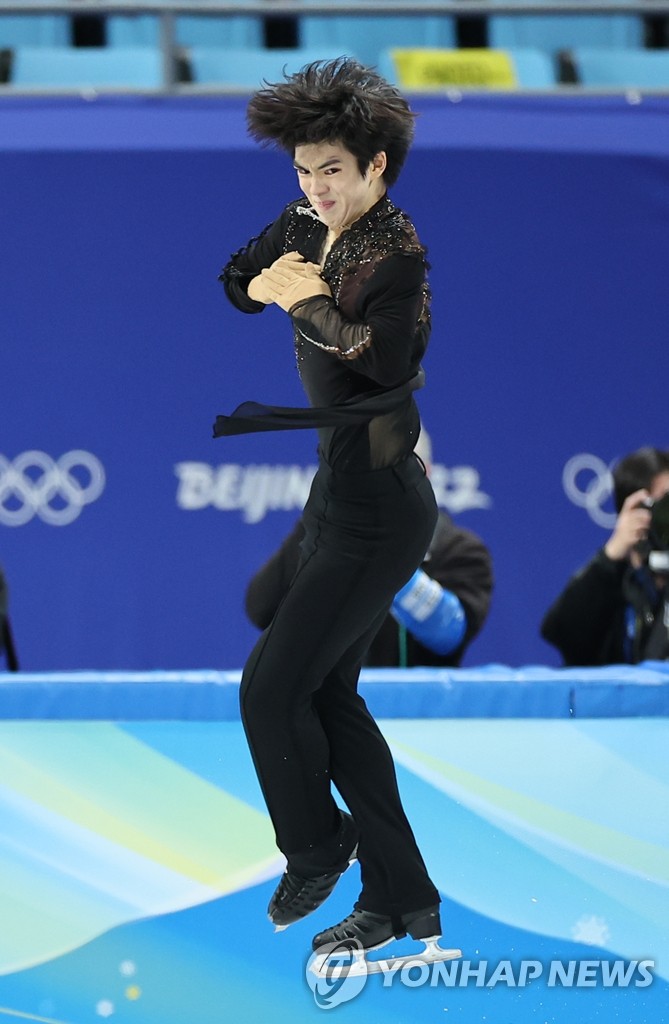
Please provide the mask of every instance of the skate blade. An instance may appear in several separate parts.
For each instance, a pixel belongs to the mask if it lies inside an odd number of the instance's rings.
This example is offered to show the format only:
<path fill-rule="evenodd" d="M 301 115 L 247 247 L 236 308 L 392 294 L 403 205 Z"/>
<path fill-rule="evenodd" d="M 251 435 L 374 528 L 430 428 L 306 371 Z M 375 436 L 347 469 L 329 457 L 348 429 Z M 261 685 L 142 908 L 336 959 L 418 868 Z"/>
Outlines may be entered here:
<path fill-rule="evenodd" d="M 390 943 L 394 939 L 390 939 L 385 942 L 366 950 L 355 950 L 350 952 L 351 962 L 344 969 L 346 976 L 357 977 L 364 975 L 379 973 L 391 973 L 405 966 L 423 963 L 427 964 L 461 958 L 463 952 L 459 949 L 446 949 L 438 945 L 437 939 L 420 940 L 425 942 L 425 947 L 422 951 L 378 960 L 367 959 L 367 954 Z M 342 968 L 336 957 L 329 953 L 316 957 L 309 967 L 310 971 L 320 977 L 327 978 L 335 972 L 341 974 Z"/>
<path fill-rule="evenodd" d="M 462 950 L 455 948 L 447 949 L 440 946 L 436 940 L 425 940 L 425 949 L 418 953 L 409 954 L 378 960 L 366 960 L 364 970 L 367 974 L 382 973 L 390 973 L 400 970 L 404 967 L 409 966 L 447 961 L 462 958 Z"/>

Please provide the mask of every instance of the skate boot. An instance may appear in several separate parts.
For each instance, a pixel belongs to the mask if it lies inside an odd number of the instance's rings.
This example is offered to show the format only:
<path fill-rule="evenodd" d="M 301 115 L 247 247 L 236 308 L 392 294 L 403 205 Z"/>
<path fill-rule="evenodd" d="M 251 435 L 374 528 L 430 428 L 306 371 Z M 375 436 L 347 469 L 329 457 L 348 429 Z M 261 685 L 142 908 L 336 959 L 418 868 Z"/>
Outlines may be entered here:
<path fill-rule="evenodd" d="M 459 958 L 462 954 L 460 949 L 445 949 L 438 945 L 438 940 L 441 936 L 439 905 L 402 915 L 396 918 L 366 911 L 356 906 L 352 913 L 338 924 L 316 935 L 312 944 L 315 955 L 310 964 L 310 970 L 320 976 L 328 976 L 330 957 L 340 965 L 342 953 L 350 951 L 350 959 L 347 971 L 351 976 L 366 973 L 391 972 L 408 963 L 426 963 Z M 367 959 L 367 952 L 383 947 L 395 939 L 400 939 L 407 935 L 414 939 L 423 941 L 424 949 L 420 952 L 377 961 Z"/>
<path fill-rule="evenodd" d="M 288 865 L 270 901 L 268 908 L 269 919 L 275 926 L 275 931 L 280 931 L 316 910 L 332 892 L 341 876 L 357 857 L 358 831 L 351 815 L 342 812 L 342 820 L 338 842 L 341 857 L 330 870 L 315 876 L 306 877 L 297 873 Z"/>

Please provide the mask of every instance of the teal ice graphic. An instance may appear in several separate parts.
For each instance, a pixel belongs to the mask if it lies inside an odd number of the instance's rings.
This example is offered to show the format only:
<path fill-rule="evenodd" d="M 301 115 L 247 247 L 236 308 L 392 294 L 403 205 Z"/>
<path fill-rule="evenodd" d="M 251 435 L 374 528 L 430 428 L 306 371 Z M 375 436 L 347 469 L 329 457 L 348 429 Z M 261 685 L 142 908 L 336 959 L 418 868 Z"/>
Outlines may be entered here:
<path fill-rule="evenodd" d="M 625 721 L 487 721 L 469 722 L 437 720 L 420 724 L 399 720 L 383 725 L 397 762 L 410 773 L 404 787 L 410 797 L 419 780 L 431 788 L 430 822 L 421 833 L 422 846 L 441 891 L 480 912 L 526 930 L 603 947 L 628 959 L 656 959 L 659 973 L 669 977 L 669 943 L 666 926 L 669 915 L 669 819 L 661 809 L 669 806 L 667 758 L 660 753 L 669 739 L 669 726 L 660 719 Z M 639 747 L 643 750 L 644 767 L 636 763 Z"/>

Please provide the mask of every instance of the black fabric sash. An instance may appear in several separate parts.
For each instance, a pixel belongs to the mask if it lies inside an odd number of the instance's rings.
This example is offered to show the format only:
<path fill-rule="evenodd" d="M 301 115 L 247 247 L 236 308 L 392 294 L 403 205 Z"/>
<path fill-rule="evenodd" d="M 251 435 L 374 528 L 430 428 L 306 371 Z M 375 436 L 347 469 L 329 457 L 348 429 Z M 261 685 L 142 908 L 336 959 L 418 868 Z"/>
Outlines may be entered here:
<path fill-rule="evenodd" d="M 388 390 L 371 392 L 335 406 L 306 408 L 277 407 L 250 401 L 242 403 L 229 415 L 218 415 L 213 426 L 213 436 L 217 437 L 256 432 L 336 426 L 368 421 L 374 417 L 395 410 L 415 391 L 423 387 L 425 382 L 425 374 L 421 367 L 414 376 L 404 383 Z"/>

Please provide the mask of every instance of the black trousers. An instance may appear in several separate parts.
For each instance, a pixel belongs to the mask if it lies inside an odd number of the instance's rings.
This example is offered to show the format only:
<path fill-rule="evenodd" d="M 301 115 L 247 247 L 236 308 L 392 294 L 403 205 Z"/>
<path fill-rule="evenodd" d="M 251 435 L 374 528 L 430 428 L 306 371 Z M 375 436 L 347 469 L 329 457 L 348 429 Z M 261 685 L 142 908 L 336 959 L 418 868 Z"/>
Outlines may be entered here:
<path fill-rule="evenodd" d="M 332 782 L 345 801 L 361 833 L 358 853 L 363 885 L 359 901 L 361 908 L 384 914 L 402 914 L 439 903 L 439 895 L 429 878 L 401 803 L 391 751 L 356 688 L 364 654 L 388 612 L 393 597 L 423 560 L 435 527 L 438 508 L 421 462 L 413 455 L 397 467 L 357 474 L 339 473 L 322 464 L 317 472 L 303 516 L 306 532 L 299 568 L 271 624 L 259 639 L 244 668 L 241 691 L 241 712 L 249 746 L 281 851 L 301 864 L 313 856 L 314 874 L 334 864 L 333 842 L 341 819 L 332 794 Z"/>

